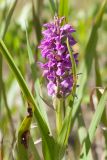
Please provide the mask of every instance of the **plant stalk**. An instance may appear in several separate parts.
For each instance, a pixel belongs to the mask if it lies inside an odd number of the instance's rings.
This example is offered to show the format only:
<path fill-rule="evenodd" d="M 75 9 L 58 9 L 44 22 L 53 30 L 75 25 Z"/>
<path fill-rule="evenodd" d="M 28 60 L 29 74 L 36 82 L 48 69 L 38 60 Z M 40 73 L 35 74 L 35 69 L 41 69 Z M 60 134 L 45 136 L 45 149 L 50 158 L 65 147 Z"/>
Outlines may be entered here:
<path fill-rule="evenodd" d="M 54 106 L 56 113 L 56 130 L 58 136 L 60 132 L 62 127 L 63 117 L 63 99 L 60 99 L 56 97 L 54 101 Z"/>

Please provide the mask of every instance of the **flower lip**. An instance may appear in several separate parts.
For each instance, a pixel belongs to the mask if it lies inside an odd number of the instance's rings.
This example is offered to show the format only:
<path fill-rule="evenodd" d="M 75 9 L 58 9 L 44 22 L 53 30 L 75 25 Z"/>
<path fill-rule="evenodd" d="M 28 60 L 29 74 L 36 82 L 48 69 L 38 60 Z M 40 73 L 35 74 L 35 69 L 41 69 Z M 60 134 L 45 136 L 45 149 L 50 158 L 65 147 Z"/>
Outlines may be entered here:
<path fill-rule="evenodd" d="M 65 25 L 61 27 L 61 31 L 65 31 L 69 33 L 75 32 L 76 31 L 71 25 L 67 24 L 65 24 Z"/>

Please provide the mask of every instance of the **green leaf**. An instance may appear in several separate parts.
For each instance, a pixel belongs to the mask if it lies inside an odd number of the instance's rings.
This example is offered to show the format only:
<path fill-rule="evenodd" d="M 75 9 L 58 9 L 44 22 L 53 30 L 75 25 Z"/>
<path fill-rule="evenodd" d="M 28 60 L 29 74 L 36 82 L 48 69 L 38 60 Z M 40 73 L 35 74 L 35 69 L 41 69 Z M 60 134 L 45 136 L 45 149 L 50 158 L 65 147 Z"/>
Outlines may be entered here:
<path fill-rule="evenodd" d="M 40 130 L 43 140 L 43 144 L 45 144 L 45 148 L 47 151 L 46 155 L 44 155 L 47 156 L 48 155 L 50 159 L 51 160 L 54 156 L 53 148 L 54 144 L 54 140 L 52 136 L 50 136 L 50 133 L 48 127 L 39 110 L 38 109 L 37 104 L 32 95 L 29 89 L 28 88 L 26 83 L 21 74 L 19 70 L 15 64 L 12 57 L 11 56 L 11 55 L 7 49 L 3 41 L 1 39 L 0 42 L 0 52 L 5 58 L 7 60 L 8 64 L 13 72 L 19 84 L 22 91 L 28 102 L 32 108 L 33 111 L 38 123 L 38 126 Z M 48 160 L 48 158 L 46 157 L 47 159 Z"/>
<path fill-rule="evenodd" d="M 33 56 L 32 50 L 31 50 L 28 38 L 27 29 L 26 31 L 27 47 L 29 58 L 31 69 L 32 73 L 32 77 L 33 77 L 35 82 L 34 86 L 36 93 L 36 99 L 39 105 L 36 105 L 42 116 L 44 118 L 47 125 L 49 129 L 49 134 L 52 134 L 49 124 L 49 123 L 46 111 L 44 107 L 44 105 L 42 99 L 40 97 L 41 93 L 40 90 L 41 92 L 40 84 L 38 79 L 36 79 L 36 68 Z M 50 155 L 50 151 L 48 150 L 53 150 L 51 151 L 53 155 L 54 151 L 54 141 L 52 137 L 46 136 L 48 138 L 46 138 L 48 142 L 48 145 L 46 142 L 44 138 L 43 137 L 42 143 L 43 141 L 43 151 L 44 157 L 46 160 L 50 159 L 49 160 L 51 159 Z M 51 157 L 54 159 L 54 156 Z M 34 114 L 35 116 L 37 115 L 35 114 Z"/>
<path fill-rule="evenodd" d="M 100 86 L 98 87 L 102 86 L 102 80 L 100 72 L 100 67 L 99 66 L 98 59 L 97 50 L 95 53 L 95 70 L 96 82 L 96 86 Z M 101 119 L 101 123 L 106 127 L 107 127 L 107 119 L 106 108 L 105 108 L 102 115 Z M 100 100 L 101 96 L 101 94 L 99 90 L 97 90 L 97 94 L 98 102 Z M 106 139 L 107 136 L 105 131 L 103 131 L 104 136 L 105 140 L 105 142 L 107 141 L 107 137 Z M 104 146 L 106 146 L 106 149 L 104 150 L 107 150 L 107 145 Z M 107 144 L 107 143 L 105 143 L 106 144 Z"/>
<path fill-rule="evenodd" d="M 105 9 L 107 2 L 107 0 L 104 0 L 104 3 L 102 4 L 100 9 L 95 18 L 94 24 L 93 24 L 90 36 L 85 50 L 85 56 L 83 62 L 81 62 L 81 65 L 79 73 L 84 73 L 79 77 L 78 84 L 80 84 L 79 88 L 77 90 L 78 100 L 75 104 L 73 108 L 72 115 L 72 122 L 71 124 L 72 126 L 78 113 L 80 104 L 82 100 L 84 92 L 84 89 L 86 85 L 86 83 L 90 73 L 93 60 L 95 55 L 94 54 L 94 53 L 97 43 L 98 30 L 101 25 L 102 19 Z"/>
<path fill-rule="evenodd" d="M 0 42 L 0 53 L 4 56 L 13 72 L 14 72 L 15 76 L 18 81 L 22 91 L 25 95 L 27 99 L 29 102 L 30 103 L 35 103 L 33 98 L 30 92 L 29 91 L 28 87 L 27 89 L 27 85 L 24 80 L 24 79 L 19 70 L 15 64 L 13 58 L 12 59 L 11 55 L 7 49 L 3 41 L 1 39 Z"/>
<path fill-rule="evenodd" d="M 38 80 L 36 76 L 37 72 L 36 74 L 37 69 L 35 68 L 37 68 L 35 63 L 32 51 L 30 47 L 28 36 L 27 29 L 26 31 L 26 35 L 27 43 L 27 47 L 29 59 L 30 64 L 31 68 L 32 76 L 34 80 L 34 88 L 36 92 L 36 98 L 39 105 L 37 105 L 38 109 L 40 112 L 42 116 L 45 120 L 47 124 L 50 131 L 51 132 L 48 119 L 45 107 L 44 106 L 43 102 L 40 97 L 41 91 L 40 93 L 41 89 L 39 79 Z"/>
<path fill-rule="evenodd" d="M 86 156 L 88 159 L 88 156 L 89 150 L 93 141 L 97 127 L 98 126 L 102 116 L 106 103 L 107 99 L 107 90 L 106 88 L 102 96 L 101 97 L 100 101 L 97 107 L 94 115 L 89 128 L 87 136 L 83 144 L 82 150 L 81 152 L 80 159 L 83 160 Z"/>
<path fill-rule="evenodd" d="M 95 74 L 96 78 L 96 85 L 97 87 L 101 87 L 102 85 L 102 81 L 100 71 L 98 60 L 98 56 L 96 51 L 95 53 L 95 72 L 96 76 Z M 100 98 L 100 94 L 98 97 Z M 98 91 L 98 93 L 99 93 L 99 92 Z"/>
<path fill-rule="evenodd" d="M 30 136 L 29 142 L 29 146 L 31 154 L 32 154 L 33 160 L 41 160 L 40 156 L 39 155 L 35 145 L 34 144 L 33 140 Z"/>
<path fill-rule="evenodd" d="M 30 127 L 32 119 L 32 116 L 26 116 L 21 125 L 18 131 L 18 136 L 16 150 L 17 148 L 18 155 L 17 153 L 18 159 L 28 160 L 27 159 L 29 160 L 29 156 L 30 157 L 32 156 L 34 160 L 40 160 L 40 157 L 36 148 L 34 145 L 33 139 L 32 138 L 30 134 Z"/>
<path fill-rule="evenodd" d="M 83 145 L 83 143 L 87 135 L 87 130 L 85 126 L 85 121 L 84 123 L 83 115 L 81 109 L 81 107 L 79 113 L 79 114 L 77 118 L 79 127 L 78 130 L 78 136 L 80 143 L 80 145 Z M 92 157 L 93 157 L 90 149 L 89 154 L 90 160 L 94 160 L 93 159 Z"/>
<path fill-rule="evenodd" d="M 57 14 L 57 10 L 54 0 L 49 0 L 51 8 L 52 8 L 53 14 L 54 16 L 56 12 Z"/>
<path fill-rule="evenodd" d="M 28 37 L 27 28 L 26 30 L 26 38 L 27 44 L 27 48 L 29 59 L 31 69 L 32 75 L 34 82 L 36 79 L 36 66 L 33 54 L 30 46 Z"/>
<path fill-rule="evenodd" d="M 10 9 L 8 14 L 7 15 L 6 20 L 4 22 L 3 28 L 1 29 L 2 33 L 1 31 L 0 36 L 3 40 L 4 38 L 10 23 L 13 13 L 17 3 L 17 0 L 15 0 L 15 1 Z"/>
<path fill-rule="evenodd" d="M 51 136 L 47 136 L 48 142 L 48 144 L 44 138 L 43 139 L 42 148 L 43 150 L 44 160 L 56 160 L 55 149 L 56 145 L 54 140 L 52 136 L 50 135 Z"/>
<path fill-rule="evenodd" d="M 8 28 L 13 14 L 15 8 L 17 3 L 17 0 L 13 3 L 13 4 L 10 10 L 9 9 L 9 13 L 7 15 L 6 19 L 2 25 L 1 23 L 2 28 L 1 26 L 0 36 L 3 40 L 4 39 Z M 2 80 L 3 82 L 2 77 L 2 55 L 0 55 L 0 110 L 1 108 L 1 101 L 2 87 Z M 3 20 L 4 18 L 4 14 L 2 18 Z"/>
<path fill-rule="evenodd" d="M 98 60 L 98 56 L 96 51 L 95 53 L 95 71 L 96 81 L 96 85 L 97 87 L 101 87 L 102 85 L 102 81 L 100 71 Z M 101 120 L 104 125 L 107 126 L 107 122 L 106 109 L 105 109 L 102 116 L 102 120 Z M 101 94 L 99 90 L 97 90 L 97 96 L 98 100 L 100 100 Z"/>
<path fill-rule="evenodd" d="M 41 33 L 41 28 L 42 30 L 40 22 L 39 15 L 36 14 L 34 4 L 32 0 L 32 9 L 33 19 L 34 27 L 37 39 L 38 44 L 39 44 L 42 36 Z"/>
<path fill-rule="evenodd" d="M 39 105 L 38 104 L 38 108 L 40 112 L 45 120 L 48 126 L 50 133 L 51 134 L 52 134 L 49 123 L 46 111 L 46 107 L 45 109 L 46 106 L 44 106 L 44 103 L 40 96 L 42 96 L 41 88 L 40 83 L 38 78 L 35 82 L 34 86 L 36 94 L 36 98 Z"/>
<path fill-rule="evenodd" d="M 70 132 L 71 126 L 72 112 L 72 108 L 71 107 L 67 107 L 67 112 L 66 110 L 67 113 L 64 120 L 62 128 L 56 140 L 57 144 L 56 142 L 55 153 L 56 156 L 57 154 L 57 159 L 55 160 L 59 160 L 63 158 L 65 152 L 66 146 L 67 148 L 68 139 Z"/>
<path fill-rule="evenodd" d="M 68 6 L 69 0 L 60 0 L 59 3 L 59 15 L 60 17 L 65 16 L 67 19 L 68 17 Z"/>
<path fill-rule="evenodd" d="M 29 160 L 28 149 L 28 139 L 29 141 L 28 137 L 30 133 L 29 132 L 30 124 L 31 126 L 32 117 L 28 116 L 26 116 L 22 123 L 21 124 L 21 125 L 18 131 L 18 135 L 17 144 L 16 149 L 17 147 L 17 153 L 18 159 Z"/>

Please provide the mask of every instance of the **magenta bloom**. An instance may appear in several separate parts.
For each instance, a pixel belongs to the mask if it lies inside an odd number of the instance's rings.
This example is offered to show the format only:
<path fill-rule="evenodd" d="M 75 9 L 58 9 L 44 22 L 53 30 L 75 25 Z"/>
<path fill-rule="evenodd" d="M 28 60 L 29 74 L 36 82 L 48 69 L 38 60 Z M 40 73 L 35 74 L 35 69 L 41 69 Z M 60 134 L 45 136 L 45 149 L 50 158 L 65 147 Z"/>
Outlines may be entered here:
<path fill-rule="evenodd" d="M 39 47 L 41 51 L 42 57 L 46 59 L 46 63 L 40 63 L 40 65 L 43 70 L 43 74 L 48 80 L 47 88 L 48 90 L 48 94 L 52 96 L 56 96 L 60 98 L 61 97 L 65 97 L 70 94 L 71 90 L 72 92 L 72 87 L 74 82 L 72 74 L 72 64 L 70 58 L 70 54 L 69 54 L 66 42 L 67 38 L 68 38 L 71 49 L 72 47 L 72 46 L 76 44 L 76 42 L 71 34 L 76 31 L 75 30 L 71 25 L 67 24 L 62 25 L 63 20 L 64 22 L 64 17 L 63 17 L 59 19 L 56 16 L 54 22 L 50 23 L 44 24 L 44 27 L 47 29 L 42 32 L 43 36 L 43 38 Z M 77 63 L 78 63 L 77 56 L 78 58 L 78 54 L 74 54 L 74 58 L 76 62 Z"/>

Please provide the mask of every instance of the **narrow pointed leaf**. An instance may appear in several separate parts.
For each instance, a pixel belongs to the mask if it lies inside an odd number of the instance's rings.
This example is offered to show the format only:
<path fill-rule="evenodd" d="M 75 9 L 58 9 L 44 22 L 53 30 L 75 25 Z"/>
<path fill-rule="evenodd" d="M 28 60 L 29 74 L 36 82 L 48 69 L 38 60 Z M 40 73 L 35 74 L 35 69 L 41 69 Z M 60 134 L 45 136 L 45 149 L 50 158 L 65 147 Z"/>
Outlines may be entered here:
<path fill-rule="evenodd" d="M 40 113 L 40 111 L 38 109 L 36 102 L 33 97 L 29 89 L 28 88 L 26 83 L 21 74 L 19 70 L 15 64 L 12 57 L 11 56 L 4 43 L 1 39 L 0 41 L 0 53 L 4 56 L 8 63 L 16 78 L 19 84 L 22 91 L 28 102 L 32 108 L 32 109 L 34 112 L 34 114 L 37 120 L 39 128 L 41 132 L 43 140 L 43 142 L 45 145 L 47 149 L 47 153 L 50 159 L 52 159 L 52 158 L 54 154 L 53 149 L 54 143 L 54 139 L 48 134 L 50 133 L 47 125 L 45 121 Z"/>
<path fill-rule="evenodd" d="M 68 6 L 69 0 L 60 0 L 59 3 L 59 15 L 60 17 L 65 16 L 67 19 L 68 17 Z"/>
<path fill-rule="evenodd" d="M 85 159 L 84 158 L 84 156 L 88 157 L 88 154 L 92 143 L 96 132 L 96 130 L 98 126 L 100 121 L 105 107 L 107 100 L 107 89 L 105 89 L 104 93 L 101 97 L 100 101 L 97 107 L 94 115 L 89 128 L 87 136 L 84 142 L 80 157 L 81 160 Z"/>
<path fill-rule="evenodd" d="M 35 145 L 34 144 L 33 140 L 30 136 L 29 145 L 30 151 L 32 155 L 33 159 L 34 160 L 41 160 L 40 156 L 37 150 Z"/>
<path fill-rule="evenodd" d="M 37 76 L 36 71 L 36 66 L 33 54 L 30 46 L 28 37 L 27 28 L 26 30 L 26 38 L 27 44 L 27 48 L 29 59 L 30 64 L 31 68 L 32 75 L 34 82 L 36 79 L 36 74 Z"/>
<path fill-rule="evenodd" d="M 80 104 L 82 100 L 83 95 L 85 86 L 90 73 L 92 64 L 94 57 L 94 53 L 97 43 L 98 30 L 101 25 L 102 19 L 105 9 L 107 2 L 107 0 L 104 0 L 99 11 L 96 16 L 95 19 L 94 25 L 92 26 L 92 30 L 90 35 L 88 43 L 85 50 L 85 55 L 84 59 L 80 68 L 80 73 L 83 73 L 82 76 L 79 77 L 78 84 L 80 84 L 79 88 L 77 90 L 78 100 L 75 104 L 73 108 L 72 115 L 72 124 L 70 125 L 73 125 L 73 123 L 77 115 L 79 108 Z"/>
<path fill-rule="evenodd" d="M 29 42 L 27 30 L 26 29 L 26 33 L 27 47 L 28 53 L 30 65 L 31 67 L 31 71 L 34 82 L 34 87 L 36 95 L 36 98 L 39 105 L 37 105 L 38 109 L 40 112 L 42 116 L 45 120 L 47 124 L 49 129 L 50 129 L 50 128 L 47 115 L 46 110 L 45 106 L 44 108 L 43 106 L 44 106 L 39 95 L 40 93 L 41 88 L 40 87 L 40 83 L 36 76 L 37 75 L 36 70 L 37 67 L 36 66 L 33 55 Z"/>
<path fill-rule="evenodd" d="M 53 14 L 54 16 L 56 12 L 57 13 L 56 5 L 55 4 L 55 0 L 49 0 L 51 8 L 52 8 Z"/>
<path fill-rule="evenodd" d="M 15 0 L 15 1 L 12 6 L 11 9 L 10 9 L 8 14 L 7 15 L 6 19 L 2 25 L 1 23 L 2 28 L 1 26 L 0 34 L 0 38 L 4 39 L 8 28 L 13 14 L 15 8 L 17 3 L 17 0 Z M 2 87 L 2 55 L 0 55 L 0 109 L 1 107 L 1 101 Z M 2 20 L 4 20 L 4 16 L 3 14 Z"/>
<path fill-rule="evenodd" d="M 34 27 L 35 31 L 38 44 L 39 44 L 42 36 L 41 35 L 41 28 L 42 30 L 39 17 L 36 13 L 35 10 L 34 3 L 32 1 L 32 9 L 33 19 Z"/>
<path fill-rule="evenodd" d="M 4 38 L 10 23 L 13 13 L 17 3 L 17 0 L 15 0 L 15 1 L 10 9 L 8 14 L 7 15 L 6 20 L 4 22 L 3 28 L 1 29 L 2 33 L 1 31 L 0 36 L 3 40 Z"/>

